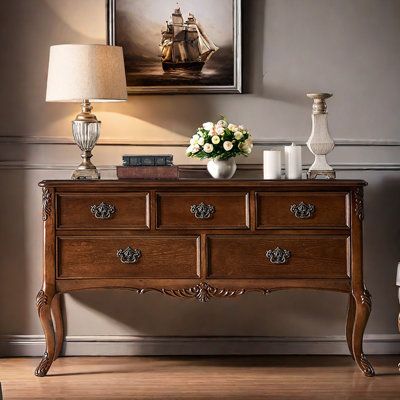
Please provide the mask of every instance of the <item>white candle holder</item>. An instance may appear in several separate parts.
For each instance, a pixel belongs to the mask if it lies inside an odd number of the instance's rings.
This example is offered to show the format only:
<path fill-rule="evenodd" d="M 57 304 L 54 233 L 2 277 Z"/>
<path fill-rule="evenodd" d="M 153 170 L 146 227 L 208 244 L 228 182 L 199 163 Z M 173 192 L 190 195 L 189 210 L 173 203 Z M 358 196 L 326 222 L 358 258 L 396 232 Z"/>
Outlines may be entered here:
<path fill-rule="evenodd" d="M 331 166 L 327 162 L 326 155 L 332 151 L 334 147 L 334 142 L 329 133 L 327 117 L 327 107 L 325 101 L 325 99 L 332 97 L 332 94 L 326 93 L 318 93 L 314 94 L 307 94 L 307 97 L 314 99 L 312 118 L 312 130 L 311 135 L 307 142 L 307 145 L 310 151 L 314 154 L 315 158 L 314 162 L 309 169 L 307 176 L 310 179 L 314 179 L 320 176 L 330 179 L 334 179 L 336 176 L 335 172 Z"/>

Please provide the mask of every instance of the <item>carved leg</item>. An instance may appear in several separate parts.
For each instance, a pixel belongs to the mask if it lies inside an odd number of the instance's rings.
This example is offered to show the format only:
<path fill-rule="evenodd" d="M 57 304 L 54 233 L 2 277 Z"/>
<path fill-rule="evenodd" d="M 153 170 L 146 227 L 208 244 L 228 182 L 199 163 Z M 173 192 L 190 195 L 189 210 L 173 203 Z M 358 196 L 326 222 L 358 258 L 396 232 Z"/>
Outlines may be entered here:
<path fill-rule="evenodd" d="M 46 375 L 54 359 L 55 347 L 55 335 L 51 316 L 51 312 L 50 308 L 54 293 L 45 292 L 44 290 L 40 290 L 37 295 L 36 299 L 38 312 L 42 327 L 45 335 L 46 345 L 46 349 L 42 358 L 38 366 L 35 371 L 35 376 L 42 377 Z"/>
<path fill-rule="evenodd" d="M 346 330 L 346 338 L 351 357 L 354 359 L 353 348 L 353 335 L 355 316 L 356 309 L 355 302 L 354 298 L 352 294 L 349 294 L 349 300 L 347 317 Z"/>
<path fill-rule="evenodd" d="M 352 345 L 353 353 L 355 360 L 362 371 L 366 376 L 370 377 L 375 375 L 374 369 L 364 354 L 362 346 L 364 330 L 367 323 L 368 319 L 371 309 L 371 297 L 368 291 L 365 288 L 362 293 L 353 294 L 355 302 L 355 317 L 353 334 L 352 341 Z"/>
<path fill-rule="evenodd" d="M 55 360 L 58 358 L 62 349 L 64 337 L 64 330 L 62 313 L 61 300 L 61 294 L 59 293 L 54 296 L 51 305 L 51 310 L 53 317 L 55 327 L 56 341 L 54 359 Z"/>

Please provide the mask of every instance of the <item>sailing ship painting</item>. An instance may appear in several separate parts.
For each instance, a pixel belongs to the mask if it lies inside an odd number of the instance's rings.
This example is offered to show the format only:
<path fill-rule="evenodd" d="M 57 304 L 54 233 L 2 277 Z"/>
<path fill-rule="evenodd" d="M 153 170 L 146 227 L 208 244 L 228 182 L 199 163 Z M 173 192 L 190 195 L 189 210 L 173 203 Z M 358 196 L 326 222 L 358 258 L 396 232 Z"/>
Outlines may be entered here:
<path fill-rule="evenodd" d="M 166 22 L 166 29 L 162 31 L 162 40 L 160 46 L 162 63 L 162 67 L 165 72 L 180 70 L 200 72 L 205 64 L 218 49 L 218 48 L 207 35 L 203 27 L 193 14 L 189 13 L 188 19 L 185 22 L 179 7 L 177 7 L 172 15 L 170 20 Z"/>
<path fill-rule="evenodd" d="M 128 93 L 190 93 L 203 92 L 212 93 L 216 92 L 237 93 L 241 91 L 241 81 L 240 77 L 241 65 L 240 5 L 240 0 L 182 0 L 178 3 L 174 0 L 108 0 L 108 44 L 123 46 Z"/>

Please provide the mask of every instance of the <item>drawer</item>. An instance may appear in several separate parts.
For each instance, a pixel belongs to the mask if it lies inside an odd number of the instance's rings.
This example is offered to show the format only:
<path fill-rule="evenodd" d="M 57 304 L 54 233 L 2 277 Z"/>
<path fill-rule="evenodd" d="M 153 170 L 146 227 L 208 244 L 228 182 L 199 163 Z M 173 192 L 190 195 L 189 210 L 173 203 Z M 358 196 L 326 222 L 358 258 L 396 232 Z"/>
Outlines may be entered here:
<path fill-rule="evenodd" d="M 311 193 L 307 192 L 299 193 L 265 193 L 259 192 L 257 195 L 257 229 L 280 228 L 348 228 L 350 224 L 350 217 L 348 211 L 348 193 Z"/>
<path fill-rule="evenodd" d="M 187 237 L 145 237 L 141 236 L 111 237 L 98 237 L 94 238 L 82 237 L 71 237 L 59 237 L 57 241 L 57 269 L 59 278 L 99 278 L 128 277 L 151 278 L 198 278 L 200 271 L 200 238 L 195 236 Z"/>
<path fill-rule="evenodd" d="M 149 193 L 130 193 L 112 194 L 108 193 L 100 194 L 59 194 L 57 197 L 57 224 L 59 228 L 90 229 L 107 229 L 111 228 L 140 229 L 149 229 L 150 224 L 149 197 Z"/>
<path fill-rule="evenodd" d="M 220 236 L 214 235 L 207 238 L 208 260 L 207 272 L 209 278 L 347 278 L 348 259 L 347 252 L 349 244 L 349 236 L 287 236 L 245 235 Z"/>
<path fill-rule="evenodd" d="M 164 229 L 249 229 L 249 194 L 236 192 L 232 193 L 187 193 L 183 194 L 175 193 L 157 193 L 157 228 Z"/>

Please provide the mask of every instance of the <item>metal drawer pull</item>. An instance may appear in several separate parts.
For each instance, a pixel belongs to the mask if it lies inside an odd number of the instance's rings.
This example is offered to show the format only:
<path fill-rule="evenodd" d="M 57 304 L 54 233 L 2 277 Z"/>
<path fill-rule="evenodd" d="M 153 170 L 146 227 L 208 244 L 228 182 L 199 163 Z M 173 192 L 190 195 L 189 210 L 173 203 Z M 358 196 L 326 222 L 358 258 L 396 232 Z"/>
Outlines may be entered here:
<path fill-rule="evenodd" d="M 140 249 L 132 249 L 129 245 L 125 250 L 121 249 L 119 249 L 116 253 L 122 263 L 127 264 L 132 264 L 138 262 L 138 261 L 142 254 Z"/>
<path fill-rule="evenodd" d="M 315 211 L 315 206 L 312 204 L 306 204 L 303 202 L 298 203 L 300 204 L 295 204 L 291 205 L 290 210 L 295 216 L 296 218 L 301 219 L 308 219 L 312 217 Z"/>
<path fill-rule="evenodd" d="M 192 205 L 190 208 L 190 212 L 194 214 L 197 219 L 207 219 L 211 218 L 215 211 L 215 207 L 212 205 L 207 205 L 203 202 L 199 203 L 201 204 L 196 205 Z"/>
<path fill-rule="evenodd" d="M 266 252 L 266 256 L 272 264 L 285 264 L 291 256 L 291 252 L 289 250 L 283 249 L 279 247 L 277 247 L 273 250 L 269 250 Z"/>
<path fill-rule="evenodd" d="M 116 210 L 116 209 L 114 205 L 102 202 L 98 205 L 92 205 L 90 208 L 91 213 L 93 214 L 95 218 L 100 219 L 110 219 L 113 213 L 114 214 Z"/>

